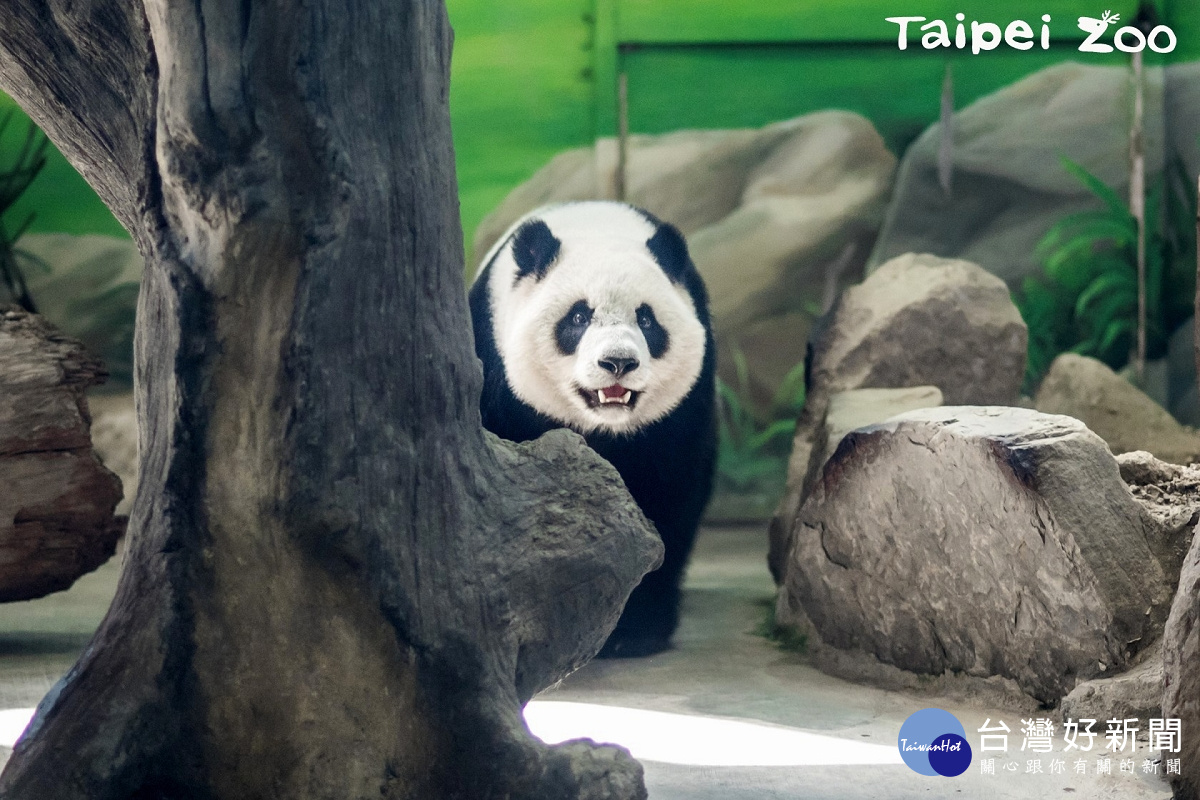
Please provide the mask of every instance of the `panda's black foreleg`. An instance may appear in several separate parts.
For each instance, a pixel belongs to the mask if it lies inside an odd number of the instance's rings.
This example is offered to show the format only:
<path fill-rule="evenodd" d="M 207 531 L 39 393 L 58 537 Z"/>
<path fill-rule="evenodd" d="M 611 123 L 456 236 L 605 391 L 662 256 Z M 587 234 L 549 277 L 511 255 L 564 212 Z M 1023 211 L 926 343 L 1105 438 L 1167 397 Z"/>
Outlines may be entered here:
<path fill-rule="evenodd" d="M 678 614 L 681 576 L 672 580 L 658 571 L 648 574 L 633 592 L 613 632 L 599 653 L 599 658 L 634 658 L 652 655 L 670 648 L 670 639 L 678 623 Z"/>
<path fill-rule="evenodd" d="M 617 468 L 638 505 L 655 526 L 664 544 L 663 564 L 656 570 L 646 575 L 632 593 L 614 631 L 599 654 L 602 658 L 647 656 L 668 649 L 679 621 L 682 583 L 704 510 L 712 491 L 717 435 L 710 402 L 702 402 L 715 394 L 715 390 L 703 390 L 694 399 L 684 403 L 676 413 L 673 423 L 644 438 L 591 443 Z"/>
<path fill-rule="evenodd" d="M 640 584 L 633 590 L 615 629 L 597 656 L 603 658 L 634 658 L 648 656 L 668 649 L 679 621 L 681 590 L 686 566 L 696 535 L 696 524 L 684 530 L 664 531 L 664 562 L 660 568 L 645 575 Z"/>

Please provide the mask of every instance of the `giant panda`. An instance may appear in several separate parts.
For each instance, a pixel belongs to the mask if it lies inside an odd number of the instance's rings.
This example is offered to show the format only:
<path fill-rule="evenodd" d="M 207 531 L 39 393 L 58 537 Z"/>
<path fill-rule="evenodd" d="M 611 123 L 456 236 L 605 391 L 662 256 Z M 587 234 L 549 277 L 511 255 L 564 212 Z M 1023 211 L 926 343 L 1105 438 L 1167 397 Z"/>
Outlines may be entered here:
<path fill-rule="evenodd" d="M 559 426 L 573 429 L 617 469 L 633 498 L 656 527 L 664 545 L 664 562 L 635 588 L 601 657 L 639 657 L 666 650 L 678 623 L 681 581 L 703 511 L 710 497 L 716 456 L 715 352 L 706 291 L 679 230 L 644 211 L 617 201 L 570 202 L 538 209 L 515 223 L 486 254 L 469 293 L 476 349 L 485 371 L 480 413 L 485 427 L 502 438 L 525 442 Z"/>

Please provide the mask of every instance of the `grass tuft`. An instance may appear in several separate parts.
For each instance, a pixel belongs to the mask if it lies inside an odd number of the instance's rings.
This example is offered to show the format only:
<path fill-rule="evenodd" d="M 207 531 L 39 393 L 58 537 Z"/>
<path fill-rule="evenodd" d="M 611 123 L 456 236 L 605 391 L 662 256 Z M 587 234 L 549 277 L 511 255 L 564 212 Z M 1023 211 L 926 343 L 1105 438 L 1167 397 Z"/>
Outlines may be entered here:
<path fill-rule="evenodd" d="M 785 652 L 802 655 L 807 652 L 809 635 L 791 626 L 781 624 L 777 622 L 775 600 L 771 598 L 759 602 L 764 610 L 763 618 L 753 630 L 752 634 L 766 639 L 774 643 L 781 650 Z"/>

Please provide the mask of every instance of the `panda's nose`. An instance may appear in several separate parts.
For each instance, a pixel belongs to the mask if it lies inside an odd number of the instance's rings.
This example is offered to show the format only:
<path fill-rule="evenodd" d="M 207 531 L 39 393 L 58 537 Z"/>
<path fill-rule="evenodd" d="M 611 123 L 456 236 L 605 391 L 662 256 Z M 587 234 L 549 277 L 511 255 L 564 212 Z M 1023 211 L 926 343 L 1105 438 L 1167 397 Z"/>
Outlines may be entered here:
<path fill-rule="evenodd" d="M 615 378 L 619 378 L 637 369 L 640 363 L 636 358 L 626 357 L 607 356 L 598 361 L 598 365 L 603 369 L 611 373 Z"/>

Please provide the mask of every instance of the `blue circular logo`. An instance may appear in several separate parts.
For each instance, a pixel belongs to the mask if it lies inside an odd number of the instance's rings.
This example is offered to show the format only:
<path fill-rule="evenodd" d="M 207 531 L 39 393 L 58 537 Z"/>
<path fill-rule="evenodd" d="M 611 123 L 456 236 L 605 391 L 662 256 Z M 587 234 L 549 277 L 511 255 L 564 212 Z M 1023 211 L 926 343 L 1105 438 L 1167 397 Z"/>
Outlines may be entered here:
<path fill-rule="evenodd" d="M 909 717 L 902 726 L 898 738 L 898 747 L 903 760 L 913 770 L 923 775 L 953 777 L 961 774 L 969 767 L 972 757 L 971 748 L 965 737 L 965 729 L 955 716 L 941 709 L 927 708 L 916 712 Z"/>

